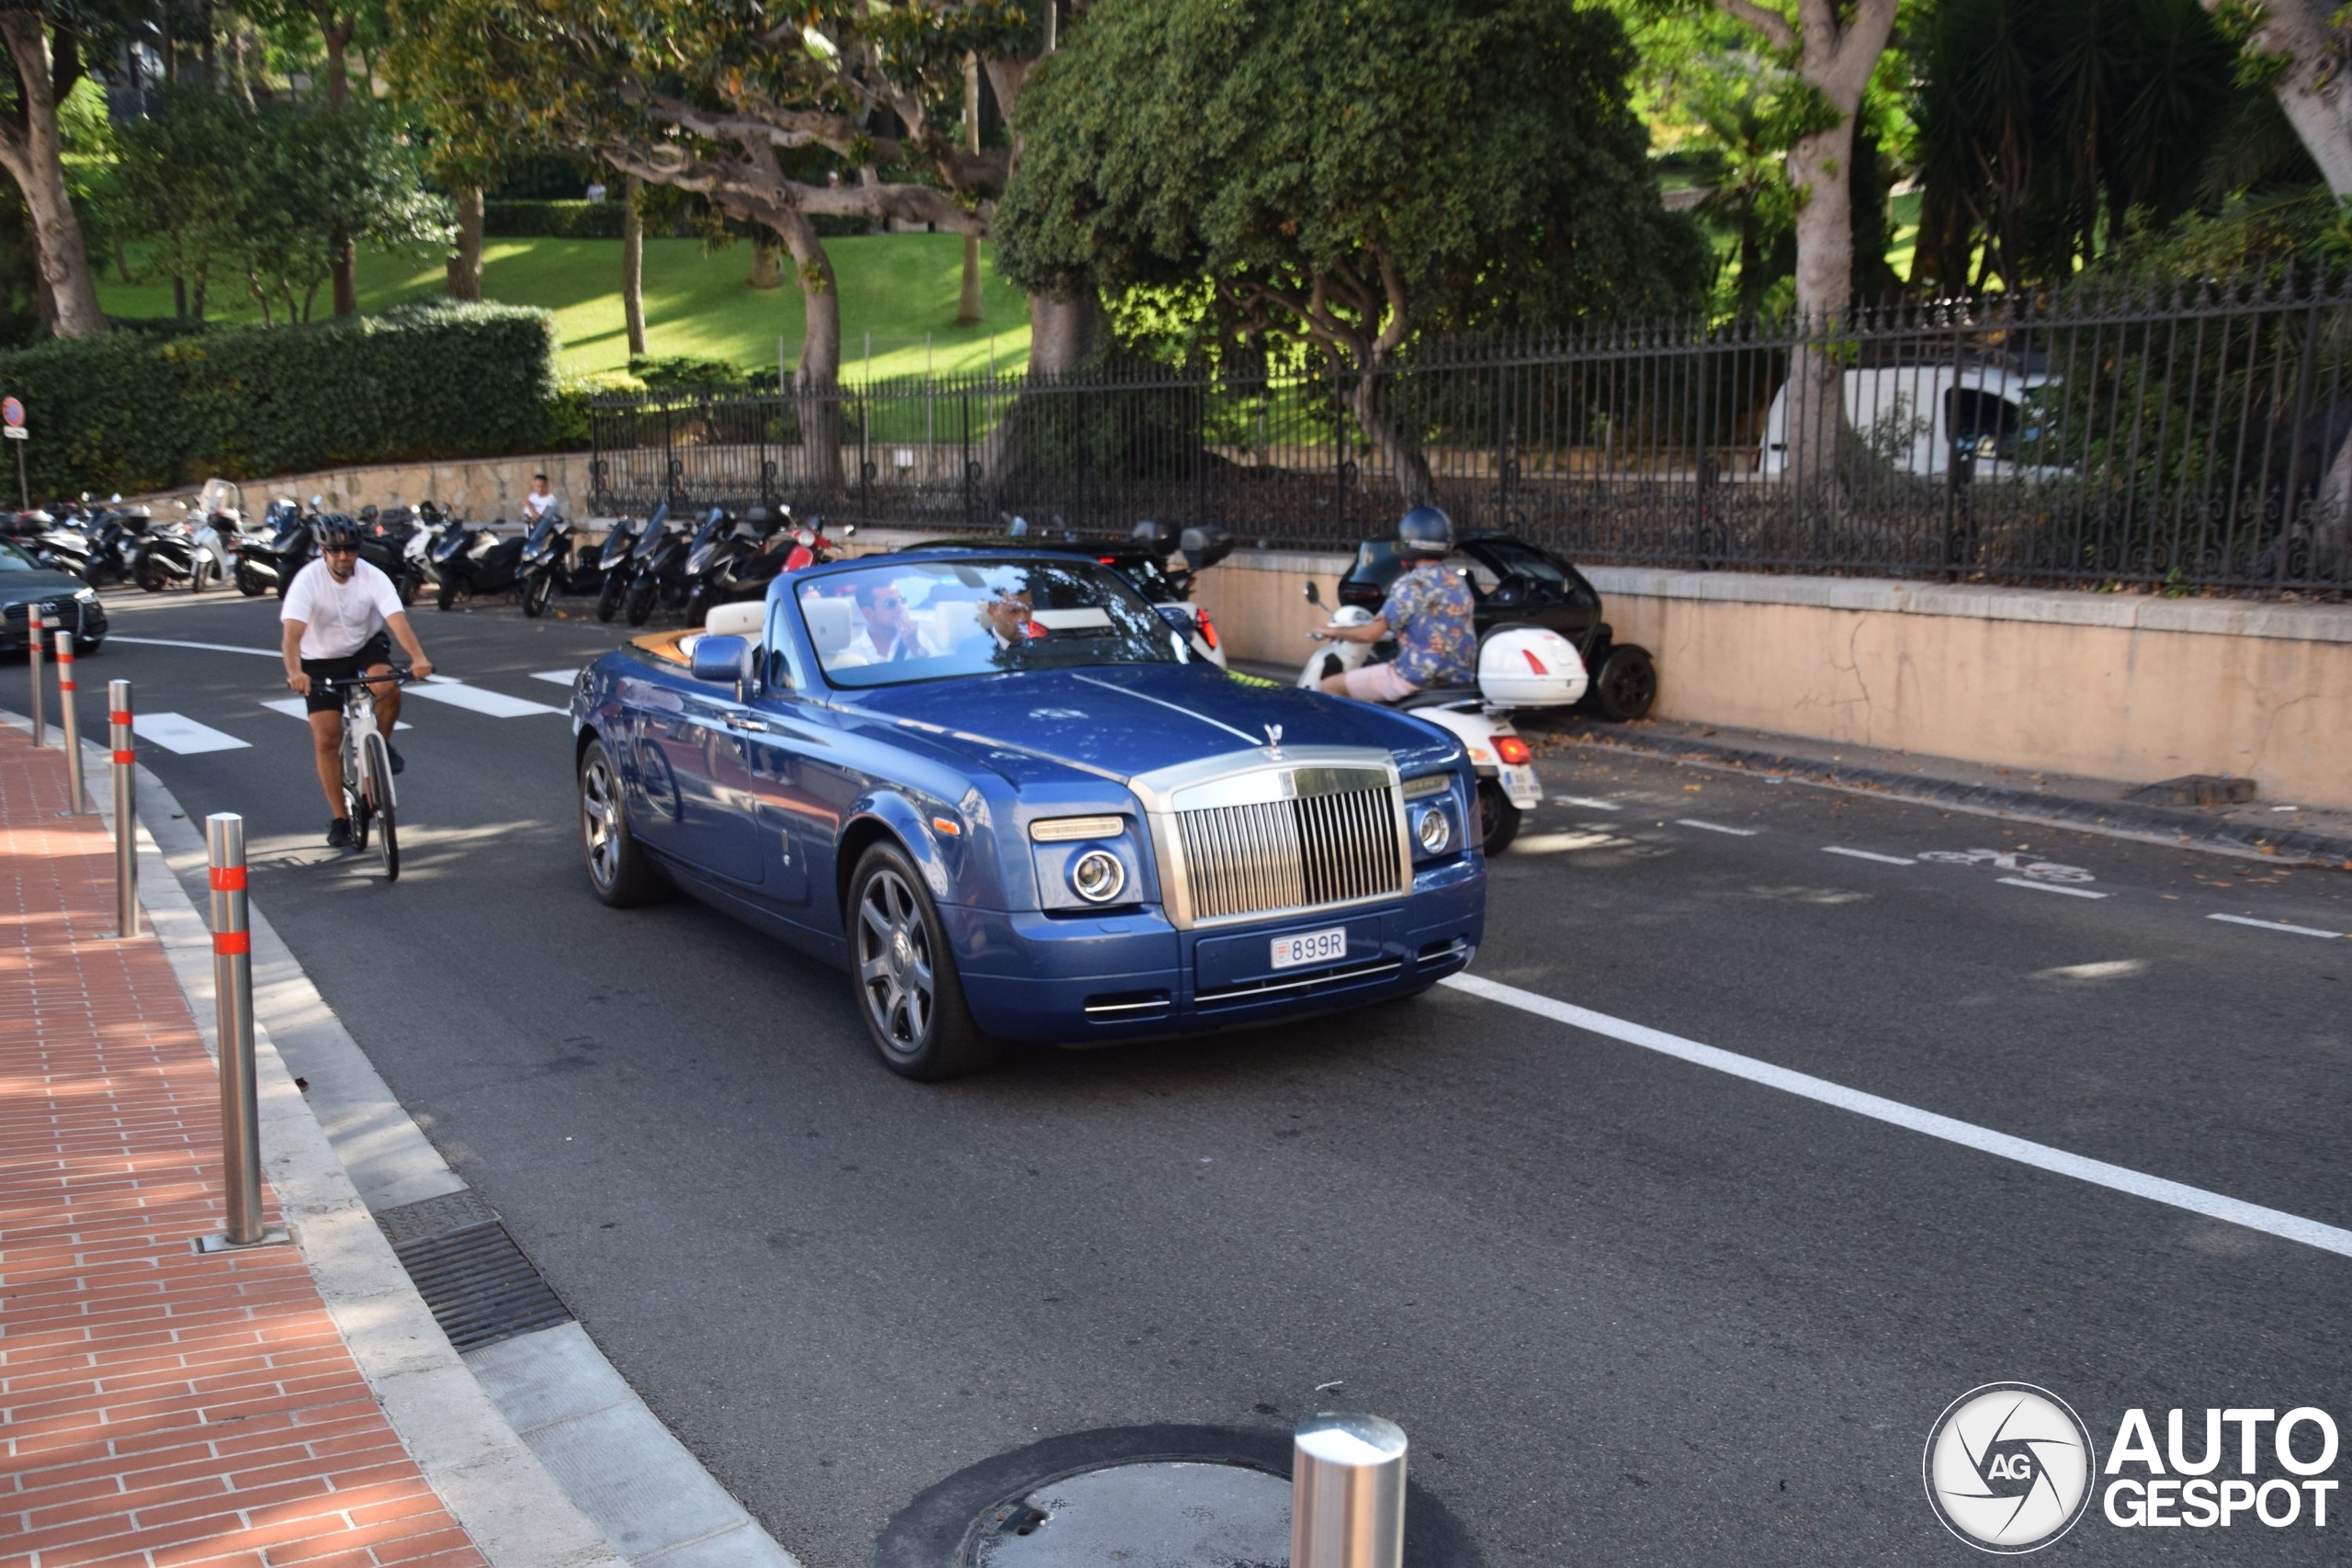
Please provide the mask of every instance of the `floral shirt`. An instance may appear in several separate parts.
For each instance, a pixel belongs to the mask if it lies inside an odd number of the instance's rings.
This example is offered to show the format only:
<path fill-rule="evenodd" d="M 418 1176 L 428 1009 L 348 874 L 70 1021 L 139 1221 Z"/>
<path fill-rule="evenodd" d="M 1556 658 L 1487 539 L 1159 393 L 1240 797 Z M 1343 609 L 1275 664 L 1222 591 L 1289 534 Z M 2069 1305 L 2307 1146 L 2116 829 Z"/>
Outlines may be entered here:
<path fill-rule="evenodd" d="M 1395 661 L 1397 676 L 1419 688 L 1472 684 L 1476 678 L 1476 638 L 1473 598 L 1464 581 L 1438 562 L 1426 561 L 1409 570 L 1394 583 L 1380 615 L 1400 646 Z"/>

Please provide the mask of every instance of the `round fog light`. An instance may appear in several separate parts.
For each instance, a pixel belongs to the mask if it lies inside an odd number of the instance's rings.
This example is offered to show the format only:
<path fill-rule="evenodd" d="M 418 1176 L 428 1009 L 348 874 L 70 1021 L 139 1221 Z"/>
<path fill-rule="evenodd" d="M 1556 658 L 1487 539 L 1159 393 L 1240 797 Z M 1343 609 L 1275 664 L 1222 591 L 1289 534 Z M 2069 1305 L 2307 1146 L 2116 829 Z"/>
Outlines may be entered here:
<path fill-rule="evenodd" d="M 1095 849 L 1080 855 L 1070 867 L 1069 879 L 1074 891 L 1082 898 L 1091 903 L 1106 903 L 1116 897 L 1124 887 L 1125 870 L 1117 856 L 1104 850 Z"/>
<path fill-rule="evenodd" d="M 1431 806 L 1421 813 L 1415 828 L 1417 841 L 1425 854 L 1434 855 L 1442 853 L 1448 848 L 1452 838 L 1452 827 L 1446 812 L 1441 807 Z"/>

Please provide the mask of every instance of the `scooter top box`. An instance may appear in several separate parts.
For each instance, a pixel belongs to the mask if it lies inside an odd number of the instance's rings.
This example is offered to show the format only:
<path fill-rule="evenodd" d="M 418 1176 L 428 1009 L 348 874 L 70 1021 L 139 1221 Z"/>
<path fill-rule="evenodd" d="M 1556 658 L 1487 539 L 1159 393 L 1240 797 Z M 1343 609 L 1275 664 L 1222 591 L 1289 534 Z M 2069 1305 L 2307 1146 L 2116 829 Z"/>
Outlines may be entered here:
<path fill-rule="evenodd" d="M 1479 649 L 1477 683 L 1486 701 L 1496 705 L 1539 707 L 1573 705 L 1583 697 L 1588 684 L 1588 675 L 1573 644 L 1558 633 L 1544 627 L 1508 627 L 1488 635 Z"/>

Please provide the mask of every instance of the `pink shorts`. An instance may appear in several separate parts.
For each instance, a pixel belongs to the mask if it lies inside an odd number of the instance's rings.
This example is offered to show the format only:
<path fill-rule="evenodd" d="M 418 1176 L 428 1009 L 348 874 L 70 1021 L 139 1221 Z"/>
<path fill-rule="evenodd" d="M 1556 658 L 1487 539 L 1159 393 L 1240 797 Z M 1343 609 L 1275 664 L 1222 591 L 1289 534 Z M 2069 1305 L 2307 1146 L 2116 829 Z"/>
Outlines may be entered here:
<path fill-rule="evenodd" d="M 1356 667 L 1344 674 L 1347 695 L 1358 700 L 1378 704 L 1400 701 L 1416 694 L 1420 688 L 1397 675 L 1394 660 Z"/>

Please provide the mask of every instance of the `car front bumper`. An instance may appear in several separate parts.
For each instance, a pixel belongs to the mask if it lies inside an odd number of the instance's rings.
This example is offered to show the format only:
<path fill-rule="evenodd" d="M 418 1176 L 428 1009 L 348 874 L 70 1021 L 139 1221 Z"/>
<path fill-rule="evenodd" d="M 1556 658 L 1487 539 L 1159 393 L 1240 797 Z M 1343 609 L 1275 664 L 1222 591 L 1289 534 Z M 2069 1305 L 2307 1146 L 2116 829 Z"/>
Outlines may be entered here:
<path fill-rule="evenodd" d="M 46 630 L 73 629 L 78 640 L 85 641 L 105 636 L 107 625 L 103 608 L 98 604 L 77 602 L 68 594 L 61 594 L 54 603 L 54 612 L 43 611 L 50 619 Z M 30 600 L 0 606 L 0 653 L 24 653 L 28 648 L 28 605 L 43 601 Z"/>
<path fill-rule="evenodd" d="M 1099 917 L 1063 917 L 944 907 L 939 910 L 956 953 L 965 997 L 980 1029 L 998 1037 L 1060 1044 L 1084 1044 L 1259 1024 L 1411 993 L 1468 965 L 1483 935 L 1485 869 L 1478 857 L 1466 857 L 1419 872 L 1410 897 L 1386 903 L 1198 931 L 1177 930 L 1157 909 Z M 1272 939 L 1337 927 L 1348 932 L 1346 959 L 1317 968 L 1277 970 L 1271 965 Z"/>

